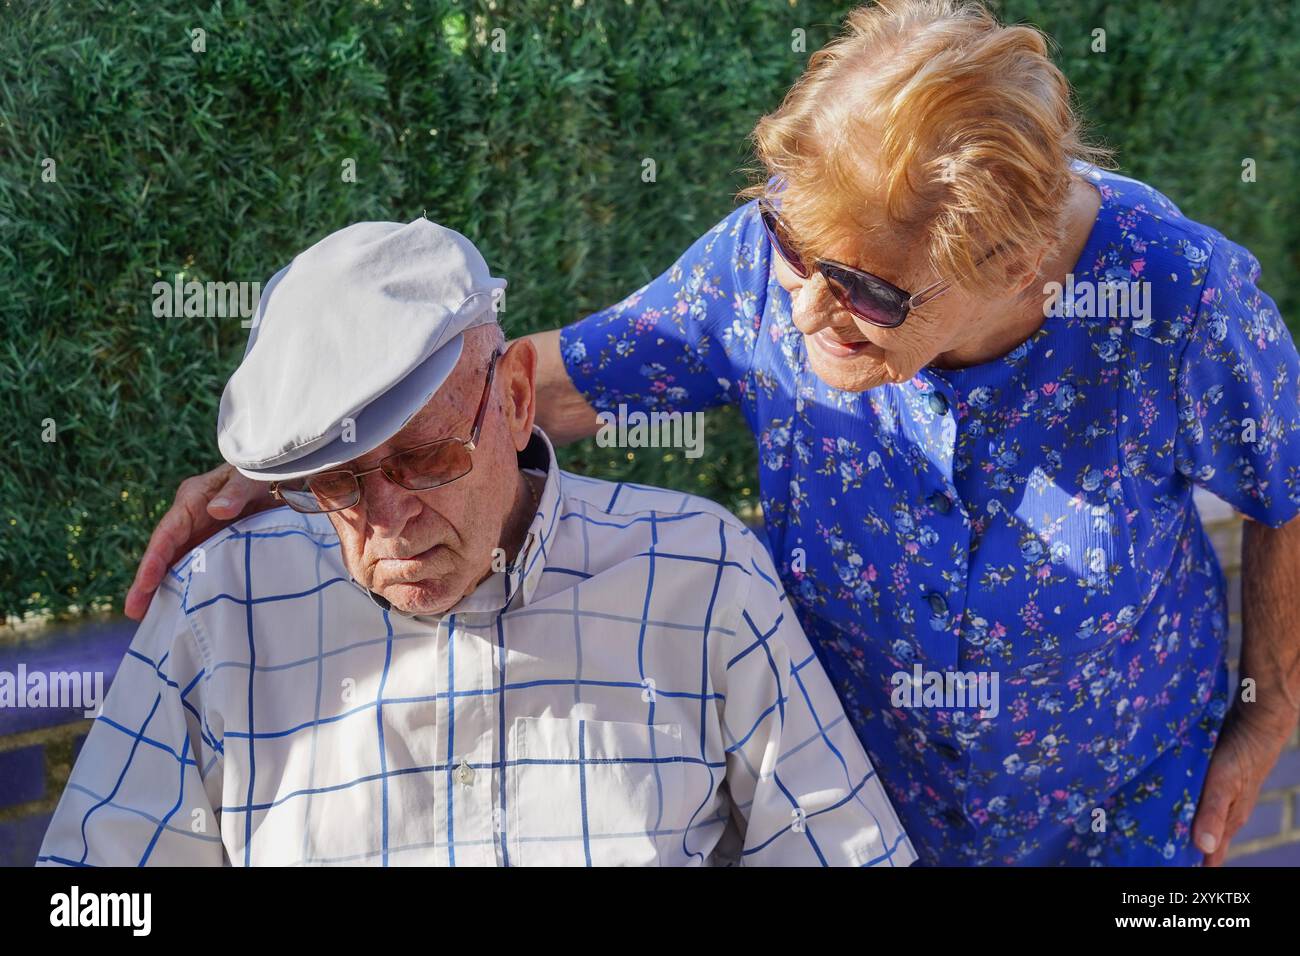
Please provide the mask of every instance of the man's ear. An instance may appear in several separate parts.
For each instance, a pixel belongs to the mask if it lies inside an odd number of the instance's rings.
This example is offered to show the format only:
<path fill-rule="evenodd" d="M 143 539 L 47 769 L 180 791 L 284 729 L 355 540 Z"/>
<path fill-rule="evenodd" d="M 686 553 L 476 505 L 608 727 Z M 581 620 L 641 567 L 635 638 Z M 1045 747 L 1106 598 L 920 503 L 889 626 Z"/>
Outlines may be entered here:
<path fill-rule="evenodd" d="M 497 374 L 502 388 L 503 407 L 507 424 L 511 432 L 517 451 L 522 451 L 529 442 L 536 411 L 536 386 L 537 352 L 532 342 L 525 338 L 511 342 L 499 362 Z"/>

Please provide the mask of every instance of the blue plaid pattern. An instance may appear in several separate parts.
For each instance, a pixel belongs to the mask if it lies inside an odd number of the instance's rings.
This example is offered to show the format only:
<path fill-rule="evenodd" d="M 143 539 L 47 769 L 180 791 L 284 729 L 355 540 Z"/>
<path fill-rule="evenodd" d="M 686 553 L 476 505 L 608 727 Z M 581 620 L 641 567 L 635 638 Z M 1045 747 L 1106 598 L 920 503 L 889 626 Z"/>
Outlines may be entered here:
<path fill-rule="evenodd" d="M 557 470 L 550 444 L 538 433 L 550 461 L 546 487 L 526 542 L 511 569 L 492 575 L 446 616 L 409 616 L 384 608 L 349 578 L 329 519 L 277 509 L 234 524 L 173 570 L 141 626 L 72 774 L 41 848 L 40 863 L 69 865 L 719 865 L 906 865 L 915 859 L 913 848 L 789 606 L 764 548 L 735 517 L 710 502 L 677 492 L 590 480 Z"/>

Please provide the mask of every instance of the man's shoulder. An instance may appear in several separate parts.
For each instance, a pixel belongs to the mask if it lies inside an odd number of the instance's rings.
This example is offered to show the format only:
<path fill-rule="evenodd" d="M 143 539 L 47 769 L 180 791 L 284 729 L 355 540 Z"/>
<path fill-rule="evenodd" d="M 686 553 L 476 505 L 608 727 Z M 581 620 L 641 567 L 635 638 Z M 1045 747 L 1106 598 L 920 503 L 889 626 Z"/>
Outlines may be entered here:
<path fill-rule="evenodd" d="M 540 594 L 564 609 L 580 604 L 587 613 L 607 612 L 615 619 L 632 613 L 657 626 L 711 634 L 708 648 L 712 678 L 718 680 L 732 657 L 755 641 L 755 629 L 766 633 L 787 609 L 784 589 L 763 539 L 727 509 L 713 501 L 685 492 L 623 482 L 602 481 L 561 472 L 562 489 L 557 531 L 548 538 L 545 581 Z M 668 654 L 676 645 L 670 641 L 656 646 Z M 574 600 L 568 593 L 573 588 L 583 593 Z"/>
<path fill-rule="evenodd" d="M 609 517 L 631 517 L 653 514 L 664 517 L 676 516 L 689 521 L 699 520 L 715 524 L 720 521 L 729 527 L 742 531 L 746 530 L 742 521 L 723 506 L 713 501 L 687 492 L 629 482 L 618 482 L 592 478 L 561 470 L 562 495 L 570 509 L 579 501 L 588 512 L 598 512 Z"/>
<path fill-rule="evenodd" d="M 244 568 L 255 558 L 295 558 L 330 551 L 337 554 L 338 538 L 326 515 L 304 515 L 282 506 L 240 519 L 217 532 L 176 562 L 169 571 L 176 582 L 211 574 L 214 580 L 236 575 L 242 579 L 246 576 Z"/>
<path fill-rule="evenodd" d="M 247 606 L 260 612 L 264 606 L 283 601 L 284 605 L 339 584 L 352 588 L 340 554 L 338 538 L 326 515 L 302 515 L 287 508 L 276 508 L 239 520 L 210 537 L 170 567 L 166 584 L 180 595 L 180 609 L 192 623 L 204 616 L 232 611 L 242 616 Z"/>
<path fill-rule="evenodd" d="M 725 507 L 706 498 L 676 490 L 626 482 L 614 482 L 561 472 L 563 508 L 561 521 L 586 523 L 589 533 L 602 531 L 634 553 L 642 550 L 647 536 L 655 542 L 656 550 L 672 549 L 678 553 L 693 554 L 712 560 L 720 558 L 750 574 L 755 563 L 771 565 L 766 549 L 747 525 Z M 635 528 L 640 534 L 624 534 Z M 768 567 L 763 567 L 765 574 L 772 574 Z"/>

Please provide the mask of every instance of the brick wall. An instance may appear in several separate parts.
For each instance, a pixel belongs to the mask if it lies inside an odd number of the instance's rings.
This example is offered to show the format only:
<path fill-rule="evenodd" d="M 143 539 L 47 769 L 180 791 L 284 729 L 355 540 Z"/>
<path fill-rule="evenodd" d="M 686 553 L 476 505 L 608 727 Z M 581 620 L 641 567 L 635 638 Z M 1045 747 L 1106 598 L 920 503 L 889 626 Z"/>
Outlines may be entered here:
<path fill-rule="evenodd" d="M 28 865 L 34 860 L 46 827 L 91 722 L 76 710 L 0 708 L 0 866 Z M 30 671 L 102 671 L 106 690 L 135 629 L 131 621 L 101 618 L 30 634 L 0 630 L 0 671 L 15 673 L 20 662 Z M 1266 784 L 1254 814 L 1232 842 L 1229 865 L 1300 865 L 1300 729 L 1292 737 Z M 1240 553 L 1241 519 L 1224 504 L 1208 496 L 1198 496 L 1198 505 L 1228 577 L 1231 630 L 1229 654 L 1235 665 L 1240 648 Z"/>

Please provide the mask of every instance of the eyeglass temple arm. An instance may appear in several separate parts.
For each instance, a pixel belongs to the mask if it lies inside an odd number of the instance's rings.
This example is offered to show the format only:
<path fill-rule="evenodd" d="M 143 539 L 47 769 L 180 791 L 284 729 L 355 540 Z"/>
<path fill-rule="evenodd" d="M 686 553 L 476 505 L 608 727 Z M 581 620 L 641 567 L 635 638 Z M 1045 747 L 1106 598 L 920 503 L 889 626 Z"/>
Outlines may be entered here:
<path fill-rule="evenodd" d="M 469 439 L 466 443 L 466 447 L 471 451 L 475 449 L 480 437 L 483 423 L 485 419 L 491 393 L 492 384 L 494 380 L 496 364 L 502 353 L 500 349 L 495 349 L 490 360 L 483 393 L 480 400 Z"/>
<path fill-rule="evenodd" d="M 918 307 L 946 292 L 951 284 L 949 280 L 942 278 L 911 296 L 907 303 L 909 309 Z M 1003 251 L 1004 244 L 999 244 L 974 264 L 976 268 Z"/>

